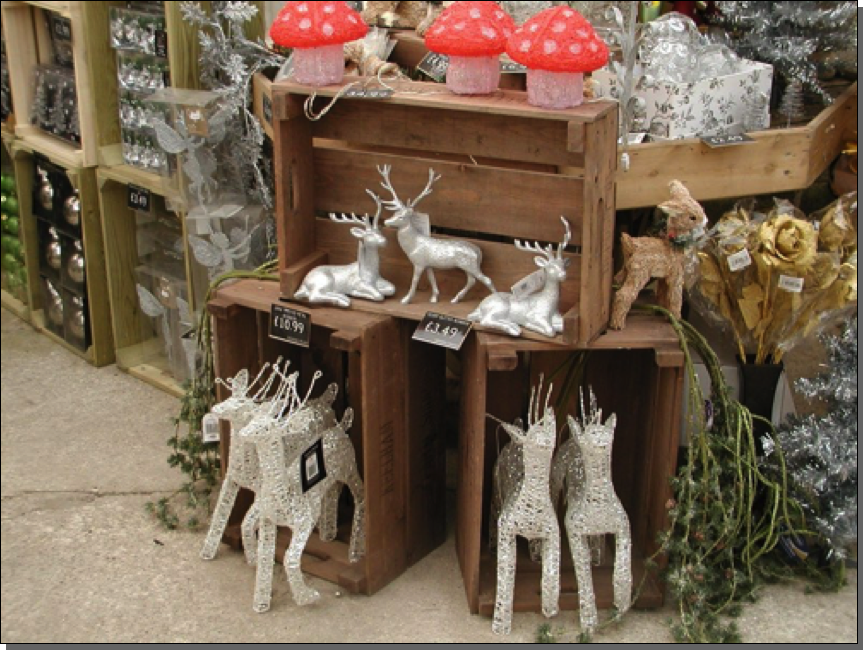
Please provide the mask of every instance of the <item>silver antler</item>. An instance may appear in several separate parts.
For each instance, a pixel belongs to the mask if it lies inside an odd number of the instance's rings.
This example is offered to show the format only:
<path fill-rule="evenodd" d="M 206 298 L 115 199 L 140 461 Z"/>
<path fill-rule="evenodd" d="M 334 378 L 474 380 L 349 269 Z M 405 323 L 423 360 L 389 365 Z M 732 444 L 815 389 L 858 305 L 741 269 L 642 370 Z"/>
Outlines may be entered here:
<path fill-rule="evenodd" d="M 537 242 L 532 243 L 515 240 L 515 245 L 517 249 L 525 252 L 545 255 L 550 262 L 555 260 L 553 245 L 549 245 L 544 247 Z"/>
<path fill-rule="evenodd" d="M 563 216 L 561 216 L 561 222 L 563 223 L 565 230 L 565 235 L 564 239 L 561 243 L 558 248 L 557 255 L 558 259 L 562 260 L 564 251 L 572 240 L 572 233 L 570 225 L 567 219 Z"/>
<path fill-rule="evenodd" d="M 416 207 L 421 201 L 432 193 L 434 184 L 441 179 L 441 176 L 436 174 L 434 170 L 430 168 L 429 173 L 429 180 L 426 187 L 418 197 L 408 203 L 411 208 Z"/>
<path fill-rule="evenodd" d="M 341 224 L 352 224 L 362 226 L 367 229 L 371 229 L 371 221 L 368 215 L 364 215 L 363 217 L 358 217 L 355 213 L 351 213 L 351 215 L 343 214 L 339 215 L 335 213 L 330 213 L 330 218 L 333 222 Z"/>
<path fill-rule="evenodd" d="M 376 167 L 384 180 L 381 182 L 381 186 L 392 194 L 393 200 L 382 202 L 390 211 L 397 211 L 407 207 L 399 198 L 394 188 L 393 188 L 390 176 L 392 168 L 388 165 Z"/>
<path fill-rule="evenodd" d="M 370 190 L 366 190 L 367 193 L 374 201 L 376 203 L 377 209 L 376 213 L 373 219 L 373 229 L 378 231 L 379 227 L 379 221 L 382 214 L 383 208 L 383 203 L 380 197 Z"/>

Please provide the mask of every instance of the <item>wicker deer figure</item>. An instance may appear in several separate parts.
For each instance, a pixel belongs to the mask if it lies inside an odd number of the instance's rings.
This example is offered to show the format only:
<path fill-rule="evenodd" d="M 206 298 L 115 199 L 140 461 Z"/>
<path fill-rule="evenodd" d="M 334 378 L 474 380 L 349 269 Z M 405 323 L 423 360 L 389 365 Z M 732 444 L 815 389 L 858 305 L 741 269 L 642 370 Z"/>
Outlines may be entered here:
<path fill-rule="evenodd" d="M 350 233 L 359 241 L 357 262 L 343 266 L 324 266 L 316 268 L 307 275 L 294 297 L 314 303 L 324 303 L 346 308 L 351 306 L 351 297 L 379 302 L 394 295 L 396 291 L 395 285 L 380 277 L 380 267 L 379 250 L 387 245 L 387 241 L 380 231 L 379 223 L 383 208 L 380 198 L 370 191 L 367 192 L 377 204 L 377 212 L 373 219 L 366 215 L 362 217 L 330 214 L 330 219 L 336 223 L 354 225 Z"/>
<path fill-rule="evenodd" d="M 659 280 L 658 301 L 677 317 L 681 317 L 685 279 L 685 245 L 693 240 L 694 233 L 707 224 L 707 217 L 701 205 L 693 199 L 685 186 L 679 181 L 671 181 L 670 186 L 672 199 L 658 207 L 667 214 L 667 226 L 664 238 L 653 237 L 633 238 L 624 233 L 622 240 L 624 259 L 624 268 L 615 279 L 615 283 L 621 286 L 614 300 L 610 325 L 611 329 L 623 329 L 632 306 L 639 294 L 653 278 Z"/>
<path fill-rule="evenodd" d="M 294 601 L 301 606 L 312 604 L 320 598 L 320 594 L 305 583 L 301 569 L 301 558 L 307 542 L 323 511 L 325 497 L 336 484 L 346 485 L 352 493 L 355 505 L 349 557 L 352 562 L 358 561 L 365 553 L 365 513 L 364 488 L 358 473 L 354 448 L 345 432 L 352 425 L 353 411 L 348 408 L 342 422 L 324 432 L 320 437 L 324 460 L 324 469 L 316 465 L 312 471 L 322 480 L 304 490 L 304 478 L 309 478 L 309 466 L 302 452 L 289 459 L 283 438 L 294 429 L 305 429 L 308 424 L 294 419 L 307 417 L 303 408 L 308 402 L 308 395 L 303 400 L 297 392 L 296 385 L 299 373 L 294 373 L 279 392 L 271 407 L 259 415 L 240 433 L 240 438 L 256 446 L 261 466 L 262 478 L 258 497 L 260 518 L 254 610 L 262 614 L 270 609 L 277 526 L 288 526 L 291 530 L 291 543 L 285 554 L 284 564 Z M 316 373 L 310 392 L 321 375 Z"/>
<path fill-rule="evenodd" d="M 538 387 L 532 390 L 527 432 L 516 424 L 499 423 L 521 449 L 523 476 L 515 488 L 506 496 L 498 522 L 498 558 L 497 597 L 492 629 L 496 634 L 505 635 L 510 633 L 517 560 L 516 537 L 521 536 L 531 541 L 538 540 L 541 544 L 542 566 L 542 613 L 547 617 L 556 616 L 559 610 L 560 580 L 560 532 L 556 513 L 551 500 L 549 479 L 557 432 L 554 411 L 549 405 L 552 388 L 550 386 L 544 409 L 542 405 L 542 378 Z"/>
<path fill-rule="evenodd" d="M 461 269 L 467 276 L 467 283 L 463 290 L 452 300 L 453 304 L 460 302 L 474 286 L 478 280 L 494 294 L 496 290 L 491 280 L 483 274 L 481 268 L 483 256 L 480 248 L 471 243 L 457 240 L 436 238 L 422 231 L 414 220 L 419 216 L 415 208 L 421 201 L 432 193 L 433 185 L 441 178 L 430 168 L 428 185 L 418 197 L 406 203 L 400 200 L 390 180 L 391 167 L 386 166 L 377 168 L 384 180 L 381 184 L 392 196 L 392 200 L 384 203 L 389 210 L 396 214 L 385 222 L 385 226 L 397 228 L 399 243 L 414 267 L 414 272 L 411 287 L 408 294 L 402 299 L 402 304 L 409 304 L 415 296 L 421 276 L 427 272 L 432 291 L 431 303 L 437 303 L 439 296 L 439 290 L 434 273 L 435 269 Z"/>
<path fill-rule="evenodd" d="M 602 423 L 602 411 L 597 408 L 595 397 L 591 391 L 589 412 L 585 410 L 582 395 L 582 422 L 570 417 L 567 422 L 580 452 L 580 458 L 576 457 L 570 467 L 568 504 L 565 522 L 577 576 L 582 630 L 589 633 L 598 626 L 598 616 L 592 576 L 590 539 L 610 534 L 616 537 L 615 565 L 613 578 L 615 607 L 622 614 L 630 610 L 632 597 L 631 523 L 613 487 L 611 466 L 613 442 L 617 420 L 613 414 L 606 423 Z"/>

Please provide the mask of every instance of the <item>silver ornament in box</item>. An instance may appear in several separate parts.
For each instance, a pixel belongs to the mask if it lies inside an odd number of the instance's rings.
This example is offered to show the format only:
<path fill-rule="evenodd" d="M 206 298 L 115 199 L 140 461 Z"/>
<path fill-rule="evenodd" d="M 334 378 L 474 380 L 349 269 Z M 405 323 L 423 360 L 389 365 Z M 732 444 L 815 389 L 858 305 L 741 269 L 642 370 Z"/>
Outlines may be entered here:
<path fill-rule="evenodd" d="M 58 234 L 52 227 L 48 232 L 49 240 L 45 252 L 47 265 L 54 271 L 59 271 L 62 266 L 62 248 Z"/>
<path fill-rule="evenodd" d="M 40 184 L 38 190 L 38 197 L 40 205 L 46 210 L 52 211 L 54 206 L 54 188 L 49 179 L 47 173 L 43 170 L 39 169 L 37 173 L 40 175 Z"/>
<path fill-rule="evenodd" d="M 86 277 L 86 263 L 81 242 L 76 240 L 73 246 L 73 253 L 68 259 L 66 268 L 68 276 L 73 282 L 79 285 L 83 285 Z"/>
<path fill-rule="evenodd" d="M 64 307 L 62 297 L 50 281 L 46 280 L 44 282 L 45 293 L 44 297 L 46 302 L 46 311 L 49 322 L 57 327 L 62 327 L 64 320 Z"/>
<path fill-rule="evenodd" d="M 83 341 L 86 337 L 86 313 L 84 300 L 78 296 L 74 296 L 71 300 L 69 307 L 71 310 L 68 321 L 68 334 L 77 339 Z"/>
<path fill-rule="evenodd" d="M 80 226 L 81 216 L 81 205 L 77 189 L 74 194 L 67 198 L 64 203 L 63 215 L 66 222 L 70 225 L 76 228 Z"/>

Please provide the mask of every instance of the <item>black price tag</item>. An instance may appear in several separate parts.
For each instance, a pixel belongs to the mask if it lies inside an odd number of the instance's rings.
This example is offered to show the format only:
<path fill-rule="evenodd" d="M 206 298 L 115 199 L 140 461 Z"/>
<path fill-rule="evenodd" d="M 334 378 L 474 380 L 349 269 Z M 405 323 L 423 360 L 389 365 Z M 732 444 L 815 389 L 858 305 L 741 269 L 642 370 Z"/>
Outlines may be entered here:
<path fill-rule="evenodd" d="M 500 68 L 502 73 L 514 74 L 523 73 L 527 73 L 527 67 L 521 64 L 515 62 L 509 61 L 501 61 Z"/>
<path fill-rule="evenodd" d="M 130 184 L 128 187 L 128 208 L 141 212 L 150 212 L 152 207 L 151 194 L 149 190 Z"/>
<path fill-rule="evenodd" d="M 462 346 L 472 327 L 471 322 L 438 313 L 428 312 L 419 325 L 412 338 L 416 340 L 458 351 Z"/>
<path fill-rule="evenodd" d="M 303 492 L 304 494 L 326 479 L 327 475 L 322 440 L 318 440 L 300 456 L 300 473 Z"/>
<path fill-rule="evenodd" d="M 365 89 L 361 88 L 351 88 L 342 96 L 347 99 L 358 99 L 379 100 L 383 100 L 392 98 L 394 94 L 392 90 L 384 88 Z"/>
<path fill-rule="evenodd" d="M 271 125 L 273 124 L 273 106 L 272 99 L 269 95 L 264 95 L 263 98 L 262 107 L 264 120 Z"/>
<path fill-rule="evenodd" d="M 445 80 L 449 63 L 449 59 L 446 55 L 433 52 L 428 52 L 418 65 L 416 69 L 423 73 L 436 81 L 441 82 Z"/>
<path fill-rule="evenodd" d="M 154 37 L 155 35 L 154 52 L 154 56 L 162 58 L 168 58 L 168 36 L 166 30 L 155 30 Z"/>
<path fill-rule="evenodd" d="M 302 347 L 308 348 L 310 344 L 312 326 L 310 314 L 279 305 L 274 303 L 271 310 L 270 329 L 270 338 Z"/>
<path fill-rule="evenodd" d="M 706 137 L 701 138 L 702 142 L 710 148 L 719 148 L 742 145 L 751 144 L 755 142 L 755 140 L 747 135 L 743 134 L 738 135 L 729 135 Z"/>

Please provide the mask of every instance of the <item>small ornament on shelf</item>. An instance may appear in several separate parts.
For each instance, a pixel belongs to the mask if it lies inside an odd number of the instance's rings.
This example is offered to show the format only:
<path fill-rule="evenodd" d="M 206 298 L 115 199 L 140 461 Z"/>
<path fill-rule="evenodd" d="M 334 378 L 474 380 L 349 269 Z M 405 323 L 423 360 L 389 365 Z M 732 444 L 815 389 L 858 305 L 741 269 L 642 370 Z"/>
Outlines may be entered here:
<path fill-rule="evenodd" d="M 362 217 L 331 214 L 329 219 L 340 224 L 352 224 L 357 227 L 351 229 L 351 235 L 359 241 L 358 261 L 353 264 L 344 266 L 323 266 L 312 271 L 304 280 L 300 289 L 295 295 L 296 299 L 348 308 L 351 304 L 351 297 L 379 302 L 394 295 L 396 291 L 395 286 L 381 277 L 380 268 L 379 250 L 387 245 L 387 240 L 380 231 L 379 222 L 383 209 L 383 205 L 380 198 L 370 191 L 367 191 L 377 205 L 377 211 L 373 219 L 366 215 Z"/>
<path fill-rule="evenodd" d="M 624 268 L 614 280 L 621 287 L 615 296 L 610 325 L 612 329 L 620 330 L 624 328 L 629 311 L 640 293 L 652 279 L 659 279 L 659 302 L 678 318 L 681 318 L 686 267 L 686 247 L 695 244 L 699 231 L 703 232 L 708 220 L 702 206 L 692 198 L 687 188 L 679 181 L 672 181 L 670 185 L 672 199 L 658 207 L 667 215 L 667 223 L 663 237 L 650 237 L 634 238 L 624 233 L 622 237 Z"/>
<path fill-rule="evenodd" d="M 783 95 L 779 108 L 779 114 L 786 118 L 788 128 L 794 122 L 802 121 L 805 117 L 805 101 L 803 84 L 798 80 L 793 80 L 788 85 Z"/>
<path fill-rule="evenodd" d="M 555 7 L 539 14 L 527 22 L 514 33 L 507 44 L 507 53 L 514 61 L 527 66 L 528 102 L 533 105 L 551 109 L 565 109 L 581 105 L 584 100 L 584 74 L 599 69 L 607 63 L 610 54 L 606 44 L 599 38 L 591 25 L 576 11 L 567 7 Z"/>
<path fill-rule="evenodd" d="M 314 2 L 303 0 L 287 2 L 271 26 L 270 36 L 276 45 L 294 49 L 293 60 L 293 78 L 299 83 L 315 86 L 323 86 L 341 83 L 344 76 L 344 45 L 364 37 L 368 31 L 368 27 L 357 12 L 341 1 Z"/>
<path fill-rule="evenodd" d="M 501 75 L 500 56 L 506 49 L 507 40 L 515 30 L 515 23 L 504 10 L 490 2 L 458 2 L 445 10 L 428 32 L 425 40 L 428 50 L 449 56 L 446 78 L 447 87 L 455 94 L 468 95 L 491 94 L 498 89 Z"/>
<path fill-rule="evenodd" d="M 420 279 L 426 272 L 432 289 L 431 303 L 438 303 L 439 291 L 434 273 L 435 269 L 460 269 L 466 273 L 468 281 L 463 290 L 452 300 L 453 304 L 460 302 L 479 281 L 492 292 L 496 292 L 492 281 L 482 273 L 482 252 L 480 248 L 469 242 L 431 237 L 429 216 L 416 211 L 417 205 L 432 193 L 433 186 L 441 177 L 436 175 L 433 169 L 429 170 L 429 180 L 426 187 L 418 197 L 405 203 L 398 196 L 390 180 L 391 166 L 377 168 L 384 180 L 381 184 L 384 189 L 391 193 L 392 199 L 383 203 L 395 215 L 384 222 L 386 226 L 397 228 L 399 243 L 415 268 L 409 293 L 402 300 L 402 304 L 410 304 L 415 297 Z"/>
<path fill-rule="evenodd" d="M 556 249 L 550 244 L 543 248 L 539 243 L 529 244 L 516 240 L 516 249 L 526 252 L 539 254 L 534 260 L 540 270 L 517 284 L 511 293 L 496 293 L 486 298 L 468 318 L 486 327 L 500 330 L 512 336 L 520 336 L 522 327 L 549 337 L 557 336 L 564 331 L 564 321 L 559 309 L 560 285 L 565 281 L 570 261 L 564 257 L 564 252 L 572 238 L 571 228 L 565 217 L 560 217 L 565 229 L 565 237 Z"/>

